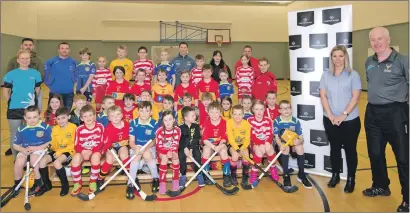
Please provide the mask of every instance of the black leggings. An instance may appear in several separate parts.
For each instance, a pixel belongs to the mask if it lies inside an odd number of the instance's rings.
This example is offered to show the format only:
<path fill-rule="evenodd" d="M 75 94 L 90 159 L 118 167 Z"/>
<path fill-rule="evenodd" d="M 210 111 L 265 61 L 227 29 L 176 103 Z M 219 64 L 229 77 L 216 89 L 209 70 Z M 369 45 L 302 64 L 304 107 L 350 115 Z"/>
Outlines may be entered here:
<path fill-rule="evenodd" d="M 342 159 L 341 150 L 343 145 L 345 151 L 347 166 L 348 173 L 348 177 L 355 177 L 358 162 L 357 151 L 357 140 L 360 132 L 361 126 L 360 118 L 358 117 L 352 120 L 347 121 L 343 121 L 339 126 L 333 125 L 328 117 L 324 116 L 323 119 L 324 126 L 328 139 L 330 143 L 330 157 L 332 168 L 332 173 L 341 173 Z"/>
<path fill-rule="evenodd" d="M 181 175 L 186 175 L 187 165 L 187 157 L 185 154 L 183 148 L 182 150 L 180 149 L 178 154 L 180 163 L 180 171 Z M 192 153 L 193 154 L 193 158 L 201 165 L 201 154 L 199 146 L 194 146 Z M 195 171 L 195 172 L 199 170 L 199 167 L 195 165 L 194 169 Z"/>

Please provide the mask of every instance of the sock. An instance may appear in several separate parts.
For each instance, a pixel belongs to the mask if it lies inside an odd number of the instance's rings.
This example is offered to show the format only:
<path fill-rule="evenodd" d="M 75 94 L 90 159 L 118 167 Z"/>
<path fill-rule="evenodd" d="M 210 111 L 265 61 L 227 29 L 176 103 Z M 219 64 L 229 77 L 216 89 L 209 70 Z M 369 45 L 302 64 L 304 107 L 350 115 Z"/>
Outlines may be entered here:
<path fill-rule="evenodd" d="M 269 163 L 273 161 L 275 157 L 275 154 L 271 154 L 273 155 L 267 156 L 267 160 L 268 158 Z M 273 167 L 276 165 L 274 164 L 271 166 Z"/>
<path fill-rule="evenodd" d="M 258 176 L 258 170 L 254 167 L 252 167 L 251 172 L 250 178 L 250 182 L 251 184 L 255 182 L 257 180 Z"/>
<path fill-rule="evenodd" d="M 72 179 L 74 183 L 80 183 L 78 184 L 82 185 L 81 172 L 82 165 L 80 165 L 76 167 L 72 166 L 71 169 L 71 173 Z"/>
<path fill-rule="evenodd" d="M 127 157 L 127 158 L 122 160 L 122 164 L 125 165 L 128 161 L 130 158 L 131 157 Z M 130 169 L 130 165 L 132 164 L 128 164 L 125 168 L 126 169 L 129 171 Z"/>
<path fill-rule="evenodd" d="M 304 162 L 305 158 L 304 154 L 302 155 L 297 155 L 297 161 L 299 170 L 298 175 L 300 177 L 304 176 L 305 172 L 304 174 Z"/>
<path fill-rule="evenodd" d="M 242 160 L 243 168 L 242 166 L 243 173 L 244 175 L 248 175 L 249 173 L 249 162 L 247 161 Z"/>
<path fill-rule="evenodd" d="M 90 183 L 95 182 L 96 182 L 97 179 L 99 175 L 100 169 L 100 165 L 98 164 L 94 165 L 91 165 L 91 170 L 90 181 L 89 181 Z"/>
<path fill-rule="evenodd" d="M 179 163 L 177 164 L 172 164 L 173 174 L 173 176 L 172 180 L 179 180 L 179 173 L 180 165 Z"/>
<path fill-rule="evenodd" d="M 209 162 L 204 168 L 205 171 L 209 171 L 210 169 L 210 167 Z M 209 159 L 203 158 L 201 158 L 201 163 L 202 165 L 206 163 L 205 162 Z"/>
<path fill-rule="evenodd" d="M 159 168 L 160 183 L 166 183 L 166 179 L 167 165 L 160 165 Z"/>
<path fill-rule="evenodd" d="M 41 177 L 40 179 L 35 179 L 34 184 L 37 186 L 42 186 L 43 184 L 42 179 L 41 181 Z"/>
<path fill-rule="evenodd" d="M 152 160 L 148 162 L 147 165 L 149 167 L 152 178 L 159 178 L 158 170 L 155 160 Z"/>
<path fill-rule="evenodd" d="M 230 161 L 231 173 L 231 174 L 235 174 L 236 176 L 236 173 L 238 161 Z"/>
<path fill-rule="evenodd" d="M 282 154 L 280 157 L 282 161 L 283 174 L 288 174 L 288 167 L 289 159 L 289 155 Z"/>
<path fill-rule="evenodd" d="M 100 180 L 104 180 L 106 176 L 110 171 L 112 167 L 112 164 L 107 163 L 107 161 L 106 161 L 102 164 L 98 179 Z"/>
<path fill-rule="evenodd" d="M 139 167 L 140 161 L 133 161 L 132 163 L 131 161 L 130 168 L 130 175 L 132 179 L 129 179 L 127 184 L 129 185 L 132 184 L 132 180 L 136 180 L 135 179 L 137 175 L 137 172 Z"/>
<path fill-rule="evenodd" d="M 223 174 L 226 175 L 230 175 L 230 166 L 229 157 L 228 159 L 222 160 L 221 159 L 221 163 L 223 164 Z"/>

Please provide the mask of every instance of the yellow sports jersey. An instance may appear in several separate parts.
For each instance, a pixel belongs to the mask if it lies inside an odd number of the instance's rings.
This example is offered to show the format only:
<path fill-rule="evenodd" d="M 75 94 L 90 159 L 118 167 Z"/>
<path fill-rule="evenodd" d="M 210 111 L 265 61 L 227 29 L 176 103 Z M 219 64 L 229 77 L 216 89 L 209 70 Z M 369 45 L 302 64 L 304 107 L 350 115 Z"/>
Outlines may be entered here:
<path fill-rule="evenodd" d="M 225 111 L 223 110 L 222 114 L 222 118 L 227 121 L 232 118 L 232 111 L 231 110 Z"/>
<path fill-rule="evenodd" d="M 251 126 L 248 121 L 244 120 L 242 120 L 240 125 L 238 127 L 233 119 L 229 119 L 226 125 L 226 129 L 228 137 L 228 141 L 231 146 L 236 150 L 239 149 L 239 145 L 242 145 L 240 149 L 243 150 L 247 149 L 250 143 L 250 136 Z"/>
<path fill-rule="evenodd" d="M 115 79 L 115 75 L 113 74 L 113 70 L 115 66 L 123 66 L 125 70 L 125 72 L 124 79 L 128 81 L 132 78 L 133 67 L 133 63 L 130 59 L 126 58 L 122 59 L 117 59 L 113 60 L 110 64 L 110 72 L 112 73 L 112 77 L 114 81 Z"/>
<path fill-rule="evenodd" d="M 182 109 L 180 109 L 180 111 L 179 109 L 177 113 L 178 119 L 178 126 L 183 124 L 184 122 L 182 115 Z"/>
<path fill-rule="evenodd" d="M 166 95 L 171 95 L 172 97 L 174 92 L 173 90 L 173 86 L 168 83 L 164 84 L 166 85 L 160 85 L 159 83 L 152 85 L 152 97 L 154 104 L 155 105 L 156 105 L 160 112 L 161 110 L 162 112 L 162 103 Z"/>
<path fill-rule="evenodd" d="M 66 127 L 64 128 L 63 128 L 58 125 L 54 126 L 51 134 L 52 138 L 51 145 L 51 149 L 55 151 L 56 152 L 56 156 L 60 156 L 62 153 L 67 152 L 71 154 L 72 155 L 74 154 L 75 134 L 77 126 L 76 125 L 72 123 L 68 123 Z"/>
<path fill-rule="evenodd" d="M 156 105 L 152 105 L 152 114 L 151 118 L 157 121 L 159 120 L 159 114 L 160 110 L 158 109 Z M 137 119 L 139 116 L 139 111 L 137 106 L 133 111 L 133 119 Z"/>

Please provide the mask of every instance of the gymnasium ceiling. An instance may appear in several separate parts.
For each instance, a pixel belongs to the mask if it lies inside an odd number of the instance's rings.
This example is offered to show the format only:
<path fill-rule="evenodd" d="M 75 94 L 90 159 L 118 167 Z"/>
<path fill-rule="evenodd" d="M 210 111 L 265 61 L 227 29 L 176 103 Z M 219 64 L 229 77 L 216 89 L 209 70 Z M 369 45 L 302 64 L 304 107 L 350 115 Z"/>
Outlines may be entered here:
<path fill-rule="evenodd" d="M 211 5 L 255 5 L 262 6 L 260 5 L 271 6 L 285 6 L 295 1 L 271 1 L 267 0 L 263 1 L 259 0 L 222 0 L 218 1 L 214 0 L 195 0 L 197 1 L 189 0 L 180 0 L 176 1 L 172 0 L 167 1 L 157 0 L 146 1 L 142 0 L 132 1 L 115 0 L 107 1 L 107 2 L 134 3 L 145 3 L 156 4 L 154 3 L 161 4 L 190 4 Z"/>

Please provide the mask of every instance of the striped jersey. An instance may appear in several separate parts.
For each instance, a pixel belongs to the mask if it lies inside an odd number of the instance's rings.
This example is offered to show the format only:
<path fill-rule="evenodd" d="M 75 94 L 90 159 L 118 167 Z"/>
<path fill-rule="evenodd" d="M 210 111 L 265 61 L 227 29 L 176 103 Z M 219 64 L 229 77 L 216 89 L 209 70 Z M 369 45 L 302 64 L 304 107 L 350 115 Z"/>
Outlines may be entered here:
<path fill-rule="evenodd" d="M 104 127 L 103 125 L 99 123 L 95 123 L 94 127 L 90 129 L 84 124 L 79 126 L 76 130 L 75 143 L 75 151 L 79 153 L 84 150 L 90 150 L 93 152 L 101 152 L 104 145 L 104 139 L 103 141 L 104 131 Z"/>
<path fill-rule="evenodd" d="M 195 85 L 193 86 L 197 86 L 200 81 L 203 80 L 202 71 L 203 70 L 196 67 L 191 70 L 190 84 Z"/>
<path fill-rule="evenodd" d="M 143 59 L 145 60 L 138 59 L 133 62 L 133 79 L 135 79 L 136 75 L 138 69 L 144 69 L 146 74 L 145 81 L 145 83 L 151 85 L 152 76 L 154 71 L 154 65 L 152 61 L 148 59 Z"/>
<path fill-rule="evenodd" d="M 254 69 L 251 67 L 249 67 L 245 68 L 241 66 L 236 71 L 236 75 L 235 80 L 236 78 L 236 84 L 238 88 L 238 94 L 241 95 L 251 95 L 252 93 L 251 89 L 254 82 Z M 247 91 L 242 91 L 245 90 Z"/>
<path fill-rule="evenodd" d="M 272 143 L 273 139 L 273 125 L 272 120 L 267 117 L 263 117 L 259 122 L 254 115 L 247 119 L 249 120 L 248 121 L 251 125 L 251 140 L 253 144 L 260 145 L 266 143 L 264 142 Z"/>
<path fill-rule="evenodd" d="M 102 86 L 107 85 L 112 81 L 112 77 L 111 73 L 109 69 L 104 68 L 102 69 L 97 69 L 95 73 L 94 77 L 92 81 L 92 87 L 94 88 L 98 86 Z"/>
<path fill-rule="evenodd" d="M 179 127 L 174 127 L 173 129 L 169 130 L 164 129 L 164 127 L 160 127 L 156 132 L 156 151 L 162 154 L 167 154 L 168 151 L 177 152 L 178 152 L 180 137 L 181 139 L 181 131 Z"/>

